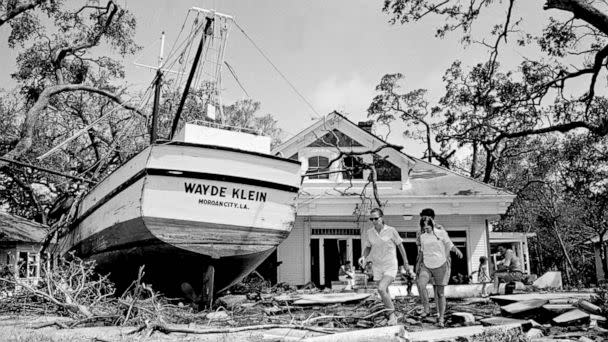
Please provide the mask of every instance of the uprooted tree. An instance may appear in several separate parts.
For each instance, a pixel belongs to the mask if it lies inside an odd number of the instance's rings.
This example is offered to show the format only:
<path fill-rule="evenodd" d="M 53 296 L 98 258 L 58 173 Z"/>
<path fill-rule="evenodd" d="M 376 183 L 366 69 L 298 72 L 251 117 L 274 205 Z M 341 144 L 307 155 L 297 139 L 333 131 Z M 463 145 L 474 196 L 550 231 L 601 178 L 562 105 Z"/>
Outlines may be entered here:
<path fill-rule="evenodd" d="M 9 46 L 23 48 L 17 58 L 18 70 L 11 75 L 18 83 L 27 103 L 19 136 L 8 142 L 12 146 L 2 157 L 10 159 L 20 157 L 31 149 L 35 131 L 38 127 L 40 116 L 47 110 L 60 101 L 59 96 L 64 95 L 68 96 L 75 92 L 84 92 L 103 96 L 126 108 L 138 112 L 137 108 L 113 92 L 109 84 L 96 84 L 91 80 L 96 77 L 122 77 L 124 73 L 119 62 L 108 57 L 96 55 L 93 48 L 106 44 L 123 56 L 135 52 L 138 48 L 132 38 L 135 27 L 135 20 L 129 12 L 120 8 L 112 1 L 108 1 L 103 5 L 85 5 L 75 8 L 70 8 L 61 1 L 56 1 L 45 7 L 42 13 L 29 11 L 13 18 L 12 28 L 9 38 Z M 45 14 L 56 23 L 52 29 L 40 24 L 39 17 Z M 0 160 L 0 168 L 6 166 L 7 162 Z"/>
<path fill-rule="evenodd" d="M 60 1 L 0 1 L 0 17 L 7 19 L 0 29 L 8 33 L 8 46 L 18 51 L 17 68 L 11 75 L 17 82 L 16 91 L 2 92 L 2 102 L 18 104 L 13 106 L 0 106 L 0 114 L 7 133 L 0 139 L 0 181 L 2 185 L 2 202 L 14 213 L 46 223 L 49 205 L 58 196 L 72 190 L 63 179 L 30 169 L 8 165 L 7 160 L 17 159 L 88 178 L 96 178 L 120 164 L 142 141 L 142 131 L 135 128 L 135 122 L 147 119 L 134 103 L 124 98 L 127 90 L 116 84 L 125 75 L 120 61 L 104 55 L 103 51 L 115 51 L 117 56 L 124 57 L 140 49 L 133 40 L 135 21 L 132 15 L 112 1 L 80 4 L 68 4 Z M 100 118 L 105 118 L 104 122 L 69 144 L 62 152 L 40 162 L 33 160 L 49 149 Z M 124 133 L 126 127 L 132 128 L 128 133 Z"/>

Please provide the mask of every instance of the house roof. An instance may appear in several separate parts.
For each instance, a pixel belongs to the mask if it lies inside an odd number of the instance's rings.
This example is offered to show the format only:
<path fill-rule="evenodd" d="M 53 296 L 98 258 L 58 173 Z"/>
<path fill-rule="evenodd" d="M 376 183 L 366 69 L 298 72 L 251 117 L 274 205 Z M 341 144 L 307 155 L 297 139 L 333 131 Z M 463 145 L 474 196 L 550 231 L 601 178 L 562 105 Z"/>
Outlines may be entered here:
<path fill-rule="evenodd" d="M 510 201 L 515 195 L 505 190 L 457 173 L 451 170 L 412 156 L 402 151 L 402 147 L 393 145 L 374 134 L 360 127 L 339 112 L 334 111 L 286 141 L 274 149 L 274 153 L 293 148 L 294 145 L 301 144 L 300 148 L 306 146 L 306 140 L 302 138 L 319 129 L 327 130 L 326 123 L 331 122 L 332 116 L 339 118 L 353 129 L 363 132 L 381 145 L 387 145 L 408 161 L 410 169 L 408 181 L 403 189 L 384 189 L 384 195 L 390 195 L 392 191 L 398 196 L 419 197 L 455 197 L 465 198 L 495 196 L 506 198 Z M 306 189 L 310 194 L 315 195 L 325 192 L 325 189 L 319 188 L 315 189 Z"/>
<path fill-rule="evenodd" d="M 435 165 L 421 159 L 412 157 L 416 163 L 410 171 L 409 178 L 409 184 L 404 191 L 411 196 L 427 196 L 431 195 L 440 196 L 479 196 L 488 195 L 511 196 L 515 197 L 515 195 L 505 190 L 463 175 L 457 173 L 447 168 Z"/>
<path fill-rule="evenodd" d="M 0 211 L 0 241 L 32 242 L 36 243 L 43 241 L 50 227 L 26 219 L 18 216 L 12 215 L 8 213 Z"/>

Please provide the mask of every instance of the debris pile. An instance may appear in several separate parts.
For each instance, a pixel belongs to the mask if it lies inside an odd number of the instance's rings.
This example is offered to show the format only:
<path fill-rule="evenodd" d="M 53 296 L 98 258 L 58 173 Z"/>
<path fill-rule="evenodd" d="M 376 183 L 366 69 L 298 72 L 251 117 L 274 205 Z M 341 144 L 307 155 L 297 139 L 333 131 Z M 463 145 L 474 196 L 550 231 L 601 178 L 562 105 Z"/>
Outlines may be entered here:
<path fill-rule="evenodd" d="M 382 336 L 389 341 L 530 341 L 539 342 L 562 341 L 608 341 L 606 317 L 608 293 L 602 290 L 596 294 L 589 292 L 560 292 L 528 293 L 480 298 L 449 299 L 446 315 L 447 329 L 436 329 L 436 318 L 425 316 L 416 296 L 399 296 L 394 300 L 399 326 L 387 327 L 387 313 L 375 290 L 363 287 L 355 291 L 320 290 L 310 285 L 298 289 L 286 284 L 271 285 L 259 275 L 253 274 L 242 283 L 231 289 L 231 293 L 217 299 L 212 309 L 197 312 L 197 306 L 164 298 L 142 282 L 143 272 L 126 292 L 118 296 L 107 279 L 93 274 L 91 264 L 75 258 L 64 263 L 43 278 L 38 285 L 19 284 L 3 278 L 3 284 L 22 288 L 11 296 L 0 299 L 0 315 L 28 314 L 45 315 L 60 315 L 71 319 L 49 323 L 61 329 L 88 326 L 132 326 L 132 333 L 145 332 L 200 334 L 234 333 L 259 330 L 265 341 L 345 341 L 352 342 L 369 340 L 371 336 Z"/>

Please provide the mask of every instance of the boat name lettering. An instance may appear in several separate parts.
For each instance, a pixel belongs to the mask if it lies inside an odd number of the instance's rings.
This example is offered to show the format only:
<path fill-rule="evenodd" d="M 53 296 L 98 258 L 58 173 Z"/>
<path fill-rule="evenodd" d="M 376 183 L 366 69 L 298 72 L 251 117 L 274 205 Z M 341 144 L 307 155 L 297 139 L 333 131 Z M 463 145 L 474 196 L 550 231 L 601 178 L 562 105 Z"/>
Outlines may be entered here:
<path fill-rule="evenodd" d="M 238 203 L 221 201 L 204 199 L 199 199 L 198 203 L 204 205 L 209 205 L 225 207 L 239 209 L 249 209 L 249 207 L 245 204 L 240 204 Z"/>
<path fill-rule="evenodd" d="M 229 193 L 227 187 L 204 184 L 191 183 L 185 182 L 185 192 L 188 193 L 204 195 L 224 197 L 225 198 Z M 267 193 L 259 191 L 242 189 L 240 188 L 233 188 L 230 194 L 233 199 L 237 199 L 254 201 L 261 202 L 266 202 L 267 197 Z"/>

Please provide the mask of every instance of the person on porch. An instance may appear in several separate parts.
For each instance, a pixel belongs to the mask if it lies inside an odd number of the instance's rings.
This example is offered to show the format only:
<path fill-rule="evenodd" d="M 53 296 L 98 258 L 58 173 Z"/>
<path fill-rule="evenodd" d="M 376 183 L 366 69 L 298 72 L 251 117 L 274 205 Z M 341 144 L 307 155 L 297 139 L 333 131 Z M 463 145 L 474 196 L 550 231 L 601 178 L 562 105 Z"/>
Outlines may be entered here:
<path fill-rule="evenodd" d="M 499 293 L 499 288 L 501 280 L 507 284 L 512 282 L 521 281 L 523 278 L 523 274 L 521 262 L 519 258 L 515 254 L 512 249 L 508 248 L 508 246 L 500 245 L 498 248 L 499 255 L 504 258 L 496 263 L 497 269 L 494 275 L 494 285 L 495 293 Z"/>
<path fill-rule="evenodd" d="M 372 267 L 374 280 L 378 282 L 378 292 L 386 309 L 389 313 L 388 325 L 394 325 L 398 324 L 396 316 L 394 312 L 394 306 L 388 291 L 388 287 L 394 280 L 397 275 L 398 269 L 398 261 L 396 251 L 398 249 L 402 257 L 404 263 L 401 267 L 401 273 L 409 273 L 409 263 L 403 246 L 403 242 L 397 231 L 393 227 L 386 225 L 383 219 L 383 211 L 379 208 L 375 208 L 371 210 L 369 218 L 373 225 L 374 229 L 368 229 L 366 242 L 362 257 L 359 260 L 359 265 L 364 266 L 368 257 L 372 262 Z"/>

